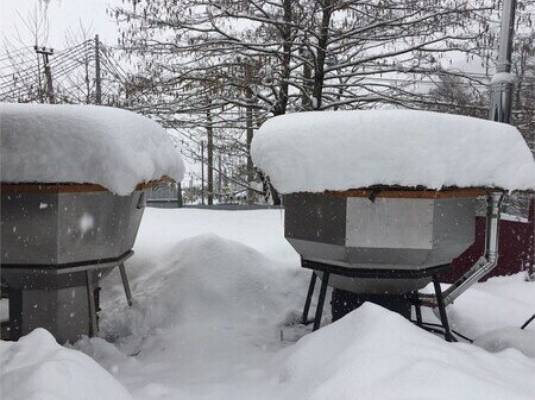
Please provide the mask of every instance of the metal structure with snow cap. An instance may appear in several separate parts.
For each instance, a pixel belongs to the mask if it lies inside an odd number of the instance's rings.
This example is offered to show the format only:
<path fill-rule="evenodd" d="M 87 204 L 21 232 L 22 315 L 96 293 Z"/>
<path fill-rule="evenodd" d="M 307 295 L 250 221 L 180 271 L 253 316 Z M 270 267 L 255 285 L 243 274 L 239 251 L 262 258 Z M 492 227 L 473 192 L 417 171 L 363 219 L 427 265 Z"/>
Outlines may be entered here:
<path fill-rule="evenodd" d="M 140 188 L 127 196 L 118 196 L 97 185 L 27 184 L 3 184 L 1 190 L 1 233 L 2 237 L 1 274 L 4 294 L 9 300 L 9 320 L 4 329 L 4 337 L 14 340 L 38 327 L 44 328 L 51 332 L 60 343 L 76 341 L 81 335 L 95 335 L 98 330 L 97 314 L 99 309 L 99 292 L 98 281 L 115 267 L 119 267 L 128 302 L 132 302 L 124 263 L 133 253 L 132 249 L 142 216 L 146 189 Z"/>
<path fill-rule="evenodd" d="M 327 286 L 333 286 L 333 315 L 338 318 L 344 303 L 374 301 L 409 317 L 412 305 L 432 305 L 439 309 L 447 337 L 451 339 L 444 307 L 496 266 L 499 214 L 504 191 L 532 190 L 535 185 L 535 162 L 520 132 L 509 125 L 473 118 L 426 112 L 393 110 L 389 111 L 313 112 L 277 117 L 267 122 L 259 131 L 253 143 L 253 153 L 256 163 L 272 180 L 274 187 L 282 192 L 285 209 L 285 236 L 302 258 L 302 266 L 314 270 L 303 314 L 303 322 L 307 322 L 311 299 L 318 275 L 322 281 L 314 328 L 319 327 Z M 483 196 L 487 198 L 486 249 L 473 267 L 443 294 L 438 283 L 438 274 L 450 268 L 451 261 L 465 251 L 475 240 L 476 201 Z M 436 294 L 427 296 L 416 293 L 433 279 Z M 480 150 L 482 146 L 488 146 L 489 153 Z"/>
<path fill-rule="evenodd" d="M 146 174 L 146 180 L 126 191 L 121 187 L 121 193 L 117 193 L 101 184 L 102 177 L 93 177 L 82 164 L 79 172 L 66 170 L 69 156 L 64 151 L 69 140 L 78 144 L 85 139 L 68 128 L 60 133 L 62 123 L 67 127 L 78 124 L 89 132 L 94 131 L 101 141 L 114 140 L 119 133 L 110 126 L 115 111 L 99 107 L 91 108 L 71 106 L 10 106 L 2 109 L 2 135 L 7 147 L 1 150 L 24 154 L 28 149 L 26 136 L 36 135 L 39 140 L 55 139 L 43 151 L 50 154 L 37 164 L 25 164 L 28 179 L 19 183 L 20 175 L 13 178 L 9 169 L 2 175 L 0 213 L 1 254 L 0 252 L 2 296 L 9 300 L 9 320 L 2 322 L 2 339 L 15 340 L 38 327 L 48 329 L 60 343 L 77 341 L 82 335 L 94 336 L 98 333 L 99 280 L 118 266 L 128 303 L 132 305 L 132 297 L 126 274 L 125 261 L 133 255 L 133 246 L 144 211 L 146 194 L 152 185 L 163 179 Z M 88 164 L 95 164 L 108 154 L 99 154 L 100 149 L 89 147 L 82 150 L 89 153 Z M 82 176 L 82 182 L 62 176 L 55 181 L 55 174 L 76 173 Z M 143 118 L 120 110 L 119 118 Z M 46 170 L 44 182 L 35 182 L 35 175 L 44 173 L 38 169 Z M 47 177 L 47 164 L 53 164 L 52 173 Z M 94 115 L 79 123 L 80 119 L 88 112 Z M 63 138 L 63 143 L 56 143 L 57 138 Z M 129 142 L 118 144 L 128 148 Z M 55 153 L 56 147 L 62 147 L 62 151 Z M 152 127 L 158 136 L 159 127 Z M 39 124 L 28 123 L 34 118 Z M 170 153 L 169 158 L 178 157 Z M 154 173 L 159 174 L 158 169 L 154 168 Z M 180 171 L 174 176 L 179 179 Z M 72 165 L 76 168 L 76 159 Z"/>
<path fill-rule="evenodd" d="M 346 300 L 359 304 L 367 300 L 376 302 L 410 317 L 411 305 L 416 306 L 417 324 L 422 325 L 420 306 L 427 305 L 438 308 L 446 340 L 453 341 L 445 308 L 468 288 L 495 268 L 498 260 L 499 223 L 502 199 L 506 191 L 535 189 L 535 164 L 531 153 L 519 132 L 510 126 L 470 118 L 448 117 L 439 114 L 359 113 L 351 114 L 311 114 L 270 121 L 253 143 L 253 154 L 257 164 L 283 193 L 286 212 L 285 236 L 302 257 L 302 266 L 313 270 L 302 319 L 306 324 L 317 275 L 321 276 L 322 281 L 313 329 L 319 329 L 327 285 L 333 285 L 333 315 L 339 309 L 344 309 Z M 480 195 L 486 195 L 487 203 L 485 249 L 479 260 L 443 293 L 437 274 L 474 242 L 475 202 Z M 505 0 L 497 72 L 509 76 L 516 0 Z M 489 115 L 491 121 L 510 122 L 512 80 L 493 79 L 492 102 Z M 338 167 L 337 173 L 325 173 L 316 169 L 319 158 Z M 433 279 L 434 295 L 417 292 Z M 289 178 L 292 169 L 297 171 L 298 180 Z M 482 144 L 489 144 L 489 152 L 481 151 Z M 305 146 L 307 141 L 317 141 L 319 145 Z M 503 153 L 514 148 L 508 155 Z"/>
<path fill-rule="evenodd" d="M 285 195 L 285 236 L 302 257 L 302 266 L 313 270 L 302 319 L 306 323 L 317 274 L 322 282 L 314 323 L 314 330 L 320 325 L 327 284 L 333 287 L 333 315 L 336 320 L 343 314 L 344 291 L 358 294 L 358 302 L 371 301 L 396 311 L 410 318 L 412 305 L 416 306 L 418 323 L 422 324 L 419 306 L 424 304 L 438 307 L 447 340 L 452 339 L 444 307 L 495 266 L 497 258 L 497 235 L 500 205 L 503 197 L 503 191 L 476 189 L 454 189 L 439 191 L 385 188 L 369 190 L 355 190 L 317 194 L 301 193 Z M 475 206 L 478 196 L 487 195 L 488 211 L 487 245 L 485 253 L 475 266 L 446 292 L 442 293 L 437 274 L 449 268 L 452 259 L 459 255 L 473 243 L 475 234 Z M 417 292 L 433 280 L 435 295 L 422 296 Z"/>
<path fill-rule="evenodd" d="M 444 307 L 490 271 L 497 265 L 498 231 L 501 204 L 505 191 L 532 190 L 535 185 L 535 162 L 524 140 L 518 131 L 510 126 L 473 118 L 435 113 L 393 110 L 297 114 L 275 118 L 262 127 L 253 143 L 253 154 L 258 165 L 272 180 L 274 187 L 282 191 L 285 210 L 285 237 L 301 256 L 302 267 L 313 270 L 302 319 L 306 324 L 317 277 L 322 280 L 313 329 L 319 329 L 327 286 L 333 286 L 333 315 L 336 320 L 343 313 L 344 303 L 372 301 L 410 317 L 412 306 L 416 306 L 417 321 L 421 324 L 420 305 L 438 307 L 447 340 L 453 340 Z M 468 272 L 443 293 L 438 280 L 438 274 L 449 269 L 452 261 L 472 245 L 475 238 L 476 203 L 486 196 L 487 202 L 486 247 L 481 257 Z M 514 149 L 515 159 L 501 153 L 483 159 L 480 149 L 482 139 L 496 148 Z M 433 280 L 434 295 L 422 295 L 417 292 Z M 459 154 L 459 142 L 463 145 L 464 154 Z M 317 160 L 325 160 L 328 164 L 323 165 Z"/>

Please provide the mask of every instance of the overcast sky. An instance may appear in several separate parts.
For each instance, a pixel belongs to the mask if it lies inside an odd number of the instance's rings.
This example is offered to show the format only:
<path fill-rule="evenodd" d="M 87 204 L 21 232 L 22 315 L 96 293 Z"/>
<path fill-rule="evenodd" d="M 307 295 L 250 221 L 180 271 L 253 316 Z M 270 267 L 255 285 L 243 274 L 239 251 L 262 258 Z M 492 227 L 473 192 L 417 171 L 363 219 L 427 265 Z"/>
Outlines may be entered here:
<path fill-rule="evenodd" d="M 110 45 L 115 45 L 117 41 L 117 25 L 113 19 L 106 14 L 106 8 L 122 4 L 123 0 L 0 0 L 0 47 L 3 39 L 7 38 L 14 48 L 34 44 L 31 33 L 25 25 L 22 19 L 28 19 L 38 8 L 48 4 L 47 13 L 49 24 L 49 35 L 47 43 L 39 43 L 60 50 L 66 47 L 65 36 L 69 30 L 79 32 L 80 21 L 86 28 L 91 27 L 92 35 L 98 33 L 102 41 Z M 464 70 L 472 72 L 482 72 L 482 67 L 476 62 L 467 62 L 464 56 L 452 54 L 444 59 L 445 67 Z M 0 48 L 0 54 L 4 52 Z"/>
<path fill-rule="evenodd" d="M 92 33 L 98 33 L 103 41 L 109 44 L 115 44 L 117 36 L 117 24 L 106 13 L 106 7 L 121 4 L 121 0 L 49 0 L 47 13 L 49 24 L 49 34 L 47 46 L 55 48 L 59 50 L 65 47 L 65 37 L 69 29 L 77 32 L 80 22 L 86 27 L 91 27 Z M 18 39 L 19 35 L 25 45 L 34 45 L 33 40 L 29 31 L 25 26 L 23 19 L 27 19 L 47 2 L 43 0 L 0 0 L 0 38 L 6 38 L 17 47 L 23 46 Z"/>

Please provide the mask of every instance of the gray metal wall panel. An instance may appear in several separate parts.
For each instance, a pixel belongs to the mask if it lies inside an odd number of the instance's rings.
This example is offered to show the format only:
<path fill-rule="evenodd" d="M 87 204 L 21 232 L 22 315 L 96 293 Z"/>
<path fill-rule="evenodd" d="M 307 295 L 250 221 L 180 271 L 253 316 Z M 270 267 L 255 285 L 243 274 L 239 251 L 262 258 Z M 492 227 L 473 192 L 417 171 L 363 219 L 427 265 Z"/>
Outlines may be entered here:
<path fill-rule="evenodd" d="M 450 260 L 457 257 L 472 245 L 475 240 L 475 217 L 477 200 L 468 198 L 452 198 L 450 199 L 441 199 L 435 200 L 435 210 L 433 240 L 433 246 L 436 252 L 436 256 L 442 259 L 447 258 Z"/>
<path fill-rule="evenodd" d="M 5 264 L 28 265 L 49 265 L 87 261 L 119 257 L 132 248 L 144 210 L 136 208 L 142 191 L 136 191 L 129 196 L 118 196 L 106 191 L 99 192 L 49 193 L 32 193 L 2 194 L 0 208 L 1 246 L 0 263 Z"/>
<path fill-rule="evenodd" d="M 48 263 L 53 264 L 57 263 L 57 255 L 58 203 L 57 195 L 52 193 L 1 193 L 0 202 L 0 264 Z"/>
<path fill-rule="evenodd" d="M 410 199 L 388 198 L 378 198 L 373 202 L 366 198 L 357 197 L 347 199 L 347 210 L 346 243 L 347 247 L 360 248 L 421 249 L 433 249 L 433 218 L 434 204 L 432 199 Z"/>
<path fill-rule="evenodd" d="M 308 240 L 337 245 L 345 245 L 346 198 L 313 193 L 294 193 L 296 194 L 285 195 L 283 199 L 285 210 L 285 236 L 289 238 Z"/>
<path fill-rule="evenodd" d="M 474 242 L 475 200 L 462 198 L 442 199 L 419 199 L 379 198 L 372 202 L 366 198 L 346 198 L 323 194 L 298 193 L 284 196 L 285 214 L 285 235 L 296 251 L 308 260 L 349 268 L 374 269 L 420 270 L 449 263 Z M 429 282 L 429 278 L 415 279 L 354 279 L 332 275 L 329 285 L 338 288 L 363 293 L 404 293 L 421 288 Z M 347 213 L 345 205 L 347 200 Z"/>

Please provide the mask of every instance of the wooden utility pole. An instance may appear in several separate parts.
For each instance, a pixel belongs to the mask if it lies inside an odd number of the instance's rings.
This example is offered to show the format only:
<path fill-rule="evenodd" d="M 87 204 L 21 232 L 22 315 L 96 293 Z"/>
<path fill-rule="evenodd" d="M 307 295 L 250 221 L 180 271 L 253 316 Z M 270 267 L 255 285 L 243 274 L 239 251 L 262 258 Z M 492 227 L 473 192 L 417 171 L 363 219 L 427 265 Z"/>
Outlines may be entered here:
<path fill-rule="evenodd" d="M 102 102 L 101 76 L 100 51 L 100 46 L 99 35 L 97 34 L 94 39 L 95 43 L 95 83 L 96 87 L 95 94 L 95 103 L 100 105 Z"/>
<path fill-rule="evenodd" d="M 183 199 L 181 183 L 179 181 L 177 184 L 177 207 L 182 208 L 183 206 Z"/>
<path fill-rule="evenodd" d="M 247 171 L 247 203 L 251 205 L 254 201 L 254 191 L 252 190 L 252 186 L 254 179 L 254 167 L 251 155 L 251 145 L 254 133 L 253 124 L 253 111 L 252 107 L 253 97 L 254 94 L 252 89 L 253 73 L 253 65 L 249 63 L 245 63 L 245 83 L 246 85 L 245 94 L 247 106 L 246 107 L 246 135 L 247 157 L 247 162 L 246 167 Z"/>
<path fill-rule="evenodd" d="M 205 196 L 204 191 L 204 145 L 204 141 L 201 141 L 201 204 L 203 205 L 205 204 L 204 199 Z"/>
<path fill-rule="evenodd" d="M 39 101 L 40 103 L 44 103 L 43 93 L 43 89 L 41 73 L 41 66 L 40 57 L 39 53 L 36 52 L 37 63 L 38 73 L 37 75 L 38 79 L 38 95 Z M 20 94 L 19 92 L 19 96 L 20 98 Z"/>
<path fill-rule="evenodd" d="M 214 162 L 213 155 L 214 151 L 213 132 L 211 108 L 211 101 L 209 101 L 208 106 L 206 113 L 207 121 L 207 173 L 208 171 L 207 180 L 207 201 L 208 205 L 213 205 L 214 193 Z"/>
<path fill-rule="evenodd" d="M 52 48 L 48 48 L 44 47 L 34 46 L 34 50 L 43 57 L 44 70 L 46 81 L 46 86 L 47 96 L 50 104 L 54 104 L 55 100 L 53 86 L 52 74 L 51 72 L 49 56 L 55 52 Z"/>
<path fill-rule="evenodd" d="M 218 197 L 219 203 L 223 203 L 223 196 L 222 177 L 222 172 L 223 174 L 222 167 L 222 156 L 221 149 L 219 149 L 218 156 L 218 172 L 219 170 L 218 177 Z"/>

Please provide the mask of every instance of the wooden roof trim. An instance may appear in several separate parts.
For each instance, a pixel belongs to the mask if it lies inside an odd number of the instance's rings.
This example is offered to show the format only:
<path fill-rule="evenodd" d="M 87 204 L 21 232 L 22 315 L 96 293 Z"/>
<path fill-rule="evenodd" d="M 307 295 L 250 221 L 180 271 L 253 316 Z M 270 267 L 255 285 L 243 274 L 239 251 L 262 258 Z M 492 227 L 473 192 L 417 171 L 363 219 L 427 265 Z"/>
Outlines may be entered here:
<path fill-rule="evenodd" d="M 108 189 L 101 185 L 90 183 L 9 183 L 0 182 L 0 192 L 11 193 L 73 193 L 96 192 L 108 191 Z M 139 183 L 134 190 L 144 190 L 163 183 L 171 183 L 175 182 L 173 179 L 163 175 L 160 179 Z"/>
<path fill-rule="evenodd" d="M 325 194 L 338 197 L 354 197 L 377 198 L 410 198 L 414 199 L 421 198 L 431 199 L 454 198 L 466 198 L 483 196 L 496 189 L 484 188 L 449 188 L 441 190 L 401 188 L 377 188 L 373 189 L 352 189 L 344 191 L 326 191 Z"/>

